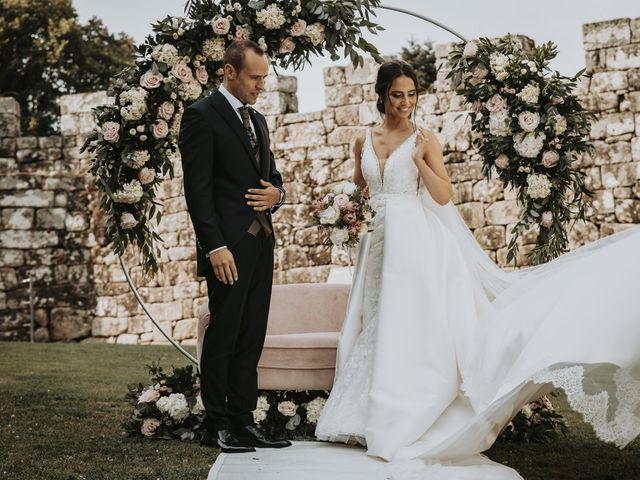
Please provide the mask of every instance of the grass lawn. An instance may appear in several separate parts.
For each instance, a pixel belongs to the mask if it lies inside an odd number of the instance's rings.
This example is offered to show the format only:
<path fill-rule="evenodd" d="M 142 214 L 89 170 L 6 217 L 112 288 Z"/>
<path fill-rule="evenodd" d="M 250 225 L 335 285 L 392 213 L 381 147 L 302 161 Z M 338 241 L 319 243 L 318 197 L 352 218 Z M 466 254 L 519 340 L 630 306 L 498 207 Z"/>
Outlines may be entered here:
<path fill-rule="evenodd" d="M 152 480 L 205 479 L 218 451 L 194 444 L 175 441 L 133 439 L 122 434 L 121 422 L 131 411 L 124 399 L 127 383 L 149 381 L 144 365 L 159 359 L 165 368 L 187 364 L 187 360 L 170 346 L 134 346 L 95 344 L 37 344 L 0 342 L 0 479 L 23 480 L 78 480 L 83 479 Z M 622 451 L 598 441 L 588 426 L 581 422 L 579 417 L 567 409 L 565 401 L 555 401 L 570 423 L 570 436 L 548 445 L 497 444 L 487 453 L 491 458 L 516 468 L 526 480 L 630 480 L 640 478 L 640 441 L 636 441 Z"/>

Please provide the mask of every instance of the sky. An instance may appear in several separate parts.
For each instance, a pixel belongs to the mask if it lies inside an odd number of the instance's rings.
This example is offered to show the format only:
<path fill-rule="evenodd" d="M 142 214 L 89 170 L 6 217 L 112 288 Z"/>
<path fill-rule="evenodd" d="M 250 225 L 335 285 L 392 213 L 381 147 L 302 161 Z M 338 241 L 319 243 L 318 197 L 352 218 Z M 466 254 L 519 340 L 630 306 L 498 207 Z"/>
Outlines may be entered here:
<path fill-rule="evenodd" d="M 558 46 L 559 54 L 550 66 L 565 75 L 572 75 L 585 66 L 582 38 L 582 24 L 626 17 L 640 17 L 640 0 L 537 0 L 533 1 L 499 0 L 449 0 L 437 2 L 422 0 L 383 0 L 382 4 L 411 11 L 438 21 L 456 31 L 466 38 L 497 37 L 507 33 L 522 34 L 534 39 L 537 45 L 551 40 Z M 151 31 L 150 24 L 168 15 L 184 16 L 184 0 L 72 0 L 81 22 L 86 22 L 92 15 L 100 18 L 112 33 L 126 32 L 140 44 Z M 376 35 L 364 36 L 375 45 L 383 55 L 397 54 L 412 39 L 419 42 L 432 41 L 436 44 L 458 40 L 453 35 L 424 21 L 402 13 L 380 9 L 374 21 L 387 29 Z M 286 73 L 298 76 L 298 103 L 300 112 L 318 111 L 324 108 L 323 68 L 335 64 L 346 64 L 347 60 L 333 62 L 327 57 L 317 57 L 301 71 Z"/>

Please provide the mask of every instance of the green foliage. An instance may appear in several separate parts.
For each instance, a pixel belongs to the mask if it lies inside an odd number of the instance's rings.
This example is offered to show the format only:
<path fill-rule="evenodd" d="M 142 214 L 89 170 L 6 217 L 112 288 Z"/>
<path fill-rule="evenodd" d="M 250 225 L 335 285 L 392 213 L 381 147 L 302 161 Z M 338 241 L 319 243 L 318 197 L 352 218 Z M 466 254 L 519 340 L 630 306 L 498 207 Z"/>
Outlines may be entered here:
<path fill-rule="evenodd" d="M 0 73 L 0 91 L 2 95 L 15 97 L 20 103 L 22 114 L 22 128 L 25 135 L 48 135 L 56 131 L 59 114 L 58 100 L 61 95 L 106 89 L 112 76 L 126 66 L 134 64 L 132 39 L 122 34 L 115 36 L 109 33 L 100 20 L 94 17 L 84 25 L 80 24 L 70 0 L 51 0 L 46 2 L 34 0 L 0 0 L 0 57 L 4 63 Z"/>
<path fill-rule="evenodd" d="M 431 41 L 421 44 L 411 39 L 408 46 L 402 48 L 400 55 L 402 59 L 411 65 L 416 73 L 418 84 L 420 94 L 430 91 L 436 79 L 437 70 L 435 65 L 436 61 L 435 52 Z"/>

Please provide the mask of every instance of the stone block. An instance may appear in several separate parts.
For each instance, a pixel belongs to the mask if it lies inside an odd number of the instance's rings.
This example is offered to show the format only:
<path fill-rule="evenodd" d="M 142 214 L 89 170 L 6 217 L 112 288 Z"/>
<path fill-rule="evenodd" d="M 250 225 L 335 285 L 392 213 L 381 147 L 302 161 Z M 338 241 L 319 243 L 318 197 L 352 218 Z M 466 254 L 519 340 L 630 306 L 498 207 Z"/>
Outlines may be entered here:
<path fill-rule="evenodd" d="M 490 179 L 482 179 L 473 185 L 473 198 L 475 201 L 479 201 L 487 203 L 492 203 L 503 197 L 503 186 L 502 181 L 494 178 Z"/>
<path fill-rule="evenodd" d="M 465 222 L 469 228 L 475 228 L 483 226 L 485 223 L 485 216 L 484 207 L 483 203 L 479 202 L 471 202 L 469 203 L 465 203 L 457 206 L 458 209 Z"/>
<path fill-rule="evenodd" d="M 329 86 L 325 87 L 325 102 L 328 107 L 333 107 L 351 104 L 360 104 L 363 100 L 363 90 L 361 85 L 341 85 L 339 86 Z"/>
<path fill-rule="evenodd" d="M 623 199 L 621 200 L 616 200 L 615 211 L 615 216 L 618 222 L 623 223 L 640 223 L 640 200 L 630 199 Z"/>
<path fill-rule="evenodd" d="M 156 303 L 148 305 L 149 310 L 155 319 L 159 321 L 172 321 L 182 319 L 182 303 L 179 301 L 168 302 Z"/>
<path fill-rule="evenodd" d="M 2 229 L 25 230 L 33 228 L 34 210 L 30 208 L 6 208 L 2 210 Z"/>
<path fill-rule="evenodd" d="M 364 127 L 348 126 L 337 127 L 337 128 L 327 135 L 327 145 L 337 145 L 344 144 L 353 145 L 358 135 L 364 131 Z"/>
<path fill-rule="evenodd" d="M 640 69 L 631 69 L 627 71 L 627 75 L 628 85 L 630 89 L 635 90 L 640 90 Z"/>
<path fill-rule="evenodd" d="M 36 224 L 38 228 L 45 229 L 64 229 L 67 212 L 65 208 L 49 208 L 45 209 L 36 209 Z"/>
<path fill-rule="evenodd" d="M 21 111 L 19 102 L 15 98 L 11 97 L 0 97 L 0 112 L 7 114 L 11 114 L 17 116 L 21 116 Z"/>
<path fill-rule="evenodd" d="M 196 338 L 197 326 L 197 319 L 191 318 L 192 319 L 187 319 L 176 322 L 173 332 L 173 338 L 177 340 L 182 340 L 192 338 Z"/>
<path fill-rule="evenodd" d="M 0 233 L 0 248 L 25 249 L 33 249 L 57 246 L 59 243 L 58 233 L 54 231 L 40 231 L 18 230 L 2 230 Z"/>
<path fill-rule="evenodd" d="M 0 196 L 0 207 L 48 207 L 52 205 L 54 196 L 53 192 L 49 191 L 33 190 L 25 190 L 23 191 L 17 191 L 10 194 Z"/>
<path fill-rule="evenodd" d="M 92 331 L 91 324 L 86 311 L 81 311 L 71 308 L 52 308 L 51 313 L 50 324 L 49 328 L 52 341 L 69 341 L 85 337 L 90 335 Z"/>
<path fill-rule="evenodd" d="M 619 163 L 621 164 L 603 165 L 601 171 L 603 187 L 607 189 L 623 186 L 631 186 L 635 184 L 636 178 L 636 169 L 634 163 Z"/>
<path fill-rule="evenodd" d="M 592 206 L 594 213 L 599 214 L 604 214 L 613 213 L 615 209 L 615 203 L 612 191 L 602 190 L 596 192 L 594 197 L 592 201 Z"/>
<path fill-rule="evenodd" d="M 640 91 L 635 91 L 624 94 L 624 98 L 620 105 L 621 112 L 622 111 L 640 112 Z"/>
<path fill-rule="evenodd" d="M 631 42 L 630 18 L 622 18 L 620 19 L 609 20 L 585 24 L 582 25 L 584 49 L 589 50 L 599 49 L 605 47 L 611 47 L 625 45 Z"/>
<path fill-rule="evenodd" d="M 336 125 L 341 126 L 350 126 L 359 125 L 359 110 L 361 105 L 345 105 L 347 106 L 336 107 L 335 112 L 335 119 Z"/>
<path fill-rule="evenodd" d="M 134 334 L 122 334 L 117 337 L 116 344 L 133 345 L 137 345 L 139 342 L 139 336 Z"/>
<path fill-rule="evenodd" d="M 288 113 L 293 113 L 298 111 L 298 103 L 297 96 L 293 94 L 280 92 L 265 92 L 260 95 L 255 105 L 255 108 L 264 115 L 276 115 Z"/>
<path fill-rule="evenodd" d="M 457 182 L 461 182 L 471 180 L 479 180 L 483 178 L 482 169 L 482 162 L 478 161 L 470 161 L 463 163 L 454 163 L 446 164 L 445 166 L 451 181 L 454 183 Z"/>
<path fill-rule="evenodd" d="M 85 231 L 88 227 L 88 221 L 86 217 L 81 213 L 76 213 L 72 214 L 66 214 L 64 223 L 66 231 L 75 232 Z"/>
<path fill-rule="evenodd" d="M 476 228 L 473 233 L 479 244 L 486 250 L 494 250 L 506 246 L 505 231 L 505 226 L 488 226 L 486 227 Z"/>
<path fill-rule="evenodd" d="M 640 43 L 636 43 L 614 48 L 610 48 L 606 50 L 606 68 L 612 70 L 624 70 L 640 68 Z"/>
<path fill-rule="evenodd" d="M 313 122 L 306 124 L 294 124 L 281 127 L 276 130 L 274 137 L 275 149 L 282 150 L 297 148 L 311 147 L 326 144 L 325 129 L 322 122 Z"/>
<path fill-rule="evenodd" d="M 0 251 L 0 267 L 20 267 L 24 265 L 25 261 L 24 256 L 24 252 L 20 250 L 14 249 L 4 249 Z"/>
<path fill-rule="evenodd" d="M 503 201 L 498 201 L 488 206 L 485 211 L 488 224 L 495 225 L 505 225 L 516 222 L 518 221 L 520 214 L 520 209 L 515 200 L 507 200 Z"/>
<path fill-rule="evenodd" d="M 20 117 L 13 114 L 0 113 L 0 137 L 17 137 L 20 133 Z"/>
<path fill-rule="evenodd" d="M 94 336 L 99 336 L 106 337 L 118 335 L 127 332 L 128 322 L 126 318 L 106 317 L 96 317 L 92 319 L 91 328 L 91 334 Z"/>
<path fill-rule="evenodd" d="M 332 86 L 338 84 L 346 84 L 346 77 L 345 73 L 346 67 L 342 66 L 332 66 L 330 67 L 325 67 L 323 70 L 324 84 L 327 86 Z"/>
<path fill-rule="evenodd" d="M 354 66 L 351 62 L 346 67 L 345 71 L 346 79 L 346 83 L 350 85 L 358 85 L 371 84 L 376 82 L 377 73 L 379 65 L 373 58 L 366 58 L 364 64 L 355 69 Z"/>
<path fill-rule="evenodd" d="M 459 205 L 465 203 L 471 202 L 474 200 L 473 195 L 473 181 L 467 181 L 465 182 L 459 182 L 453 184 L 453 193 L 452 200 L 454 204 Z"/>
<path fill-rule="evenodd" d="M 603 139 L 607 137 L 616 136 L 634 132 L 634 115 L 630 112 L 625 112 L 623 113 L 618 113 L 604 114 L 600 115 L 597 121 L 592 124 L 591 137 L 594 140 Z"/>
<path fill-rule="evenodd" d="M 108 97 L 105 91 L 100 91 L 96 92 L 62 95 L 59 101 L 61 114 L 65 115 L 84 112 L 85 113 L 91 113 L 92 108 L 106 104 L 113 104 L 113 98 Z"/>
<path fill-rule="evenodd" d="M 580 102 L 584 108 L 592 112 L 601 112 L 611 110 L 615 110 L 618 106 L 618 95 L 614 92 L 604 92 L 598 93 L 588 94 L 580 97 Z"/>
<path fill-rule="evenodd" d="M 360 125 L 373 125 L 377 123 L 381 120 L 381 114 L 377 109 L 375 101 L 371 102 L 362 102 L 358 108 L 358 119 Z"/>
<path fill-rule="evenodd" d="M 297 93 L 297 77 L 292 75 L 280 75 L 272 73 L 266 77 L 264 88 L 265 92 L 276 92 Z"/>
<path fill-rule="evenodd" d="M 614 164 L 628 162 L 632 155 L 632 149 L 629 142 L 622 142 L 608 143 L 601 141 L 593 141 L 594 151 L 592 155 L 595 165 L 599 165 Z"/>

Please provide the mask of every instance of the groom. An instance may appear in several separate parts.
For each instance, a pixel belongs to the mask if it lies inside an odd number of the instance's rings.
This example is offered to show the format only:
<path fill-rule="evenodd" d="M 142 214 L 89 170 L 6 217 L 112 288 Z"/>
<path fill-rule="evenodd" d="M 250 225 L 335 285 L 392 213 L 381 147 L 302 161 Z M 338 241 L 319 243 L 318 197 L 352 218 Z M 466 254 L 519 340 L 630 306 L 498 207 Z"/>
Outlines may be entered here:
<path fill-rule="evenodd" d="M 185 198 L 195 232 L 197 248 L 197 274 L 206 278 L 211 319 L 204 337 L 200 364 L 202 397 L 206 412 L 202 443 L 229 453 L 254 451 L 254 447 L 285 447 L 291 444 L 286 441 L 270 441 L 255 428 L 252 411 L 257 407 L 257 365 L 264 344 L 272 286 L 274 238 L 271 216 L 285 201 L 285 191 L 270 148 L 269 132 L 264 117 L 252 108 L 263 89 L 269 66 L 268 58 L 255 42 L 240 40 L 232 43 L 224 54 L 224 84 L 209 96 L 194 103 L 185 110 L 181 125 L 179 144 L 183 165 Z"/>

